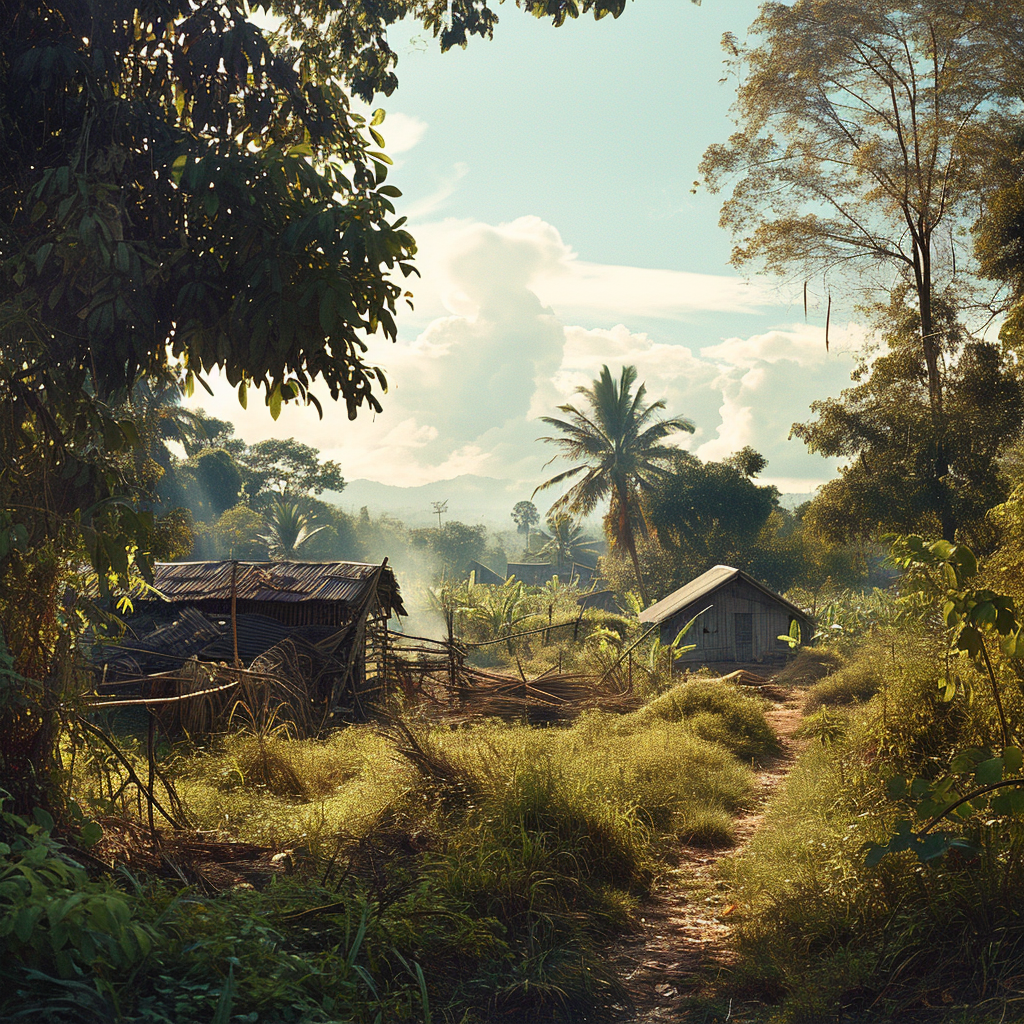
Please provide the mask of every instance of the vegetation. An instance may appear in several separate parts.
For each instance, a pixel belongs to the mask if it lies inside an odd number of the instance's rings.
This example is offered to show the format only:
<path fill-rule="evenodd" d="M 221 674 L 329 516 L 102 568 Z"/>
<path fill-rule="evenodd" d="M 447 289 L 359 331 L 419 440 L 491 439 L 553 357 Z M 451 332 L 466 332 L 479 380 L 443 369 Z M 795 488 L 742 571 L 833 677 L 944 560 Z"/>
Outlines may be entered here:
<path fill-rule="evenodd" d="M 552 505 L 552 513 L 564 512 L 577 517 L 590 515 L 606 497 L 611 500 L 606 519 L 610 541 L 630 554 L 636 574 L 636 581 L 646 604 L 649 600 L 637 557 L 636 536 L 646 536 L 647 528 L 640 500 L 641 494 L 651 489 L 655 480 L 665 475 L 665 465 L 676 451 L 663 443 L 668 436 L 679 431 L 694 431 L 693 423 L 680 417 L 659 421 L 655 415 L 666 406 L 662 399 L 645 406 L 646 389 L 642 383 L 633 394 L 632 389 L 638 376 L 635 366 L 624 366 L 616 383 L 606 365 L 596 381 L 577 389 L 589 407 L 584 412 L 570 404 L 558 407 L 570 420 L 542 417 L 542 421 L 562 432 L 564 436 L 546 437 L 542 439 L 561 448 L 558 456 L 576 464 L 540 485 L 537 490 L 549 488 L 584 474 Z"/>
<path fill-rule="evenodd" d="M 1005 125 L 1021 115 L 1015 16 L 1005 7 L 990 3 L 950 5 L 929 0 L 800 2 L 767 4 L 752 27 L 758 42 L 745 46 L 727 36 L 730 59 L 741 81 L 736 108 L 739 129 L 727 144 L 709 147 L 701 167 L 712 188 L 735 178 L 734 191 L 723 207 L 722 222 L 738 238 L 732 261 L 803 276 L 805 284 L 821 272 L 827 281 L 826 346 L 833 279 L 867 291 L 883 330 L 893 354 L 854 375 L 865 382 L 839 399 L 817 404 L 818 420 L 796 429 L 812 448 L 825 454 L 855 456 L 820 496 L 848 534 L 857 530 L 926 528 L 906 518 L 929 512 L 945 540 L 978 520 L 973 489 L 992 487 L 991 452 L 975 432 L 990 420 L 1016 423 L 1020 399 L 1014 374 L 993 347 L 965 340 L 960 318 L 982 297 L 968 229 L 984 222 L 985 201 L 992 186 L 990 162 L 1008 163 Z M 983 417 L 966 421 L 955 408 L 972 402 L 970 378 L 979 373 L 996 384 Z M 882 435 L 910 440 L 900 455 Z"/>
<path fill-rule="evenodd" d="M 416 251 L 388 183 L 381 110 L 362 117 L 351 105 L 396 87 L 388 29 L 411 17 L 448 47 L 494 32 L 496 10 L 476 0 L 418 0 L 316 4 L 15 2 L 0 21 L 0 856 L 0 1017 L 60 1022 L 595 1021 L 620 1013 L 626 992 L 605 959 L 609 943 L 631 928 L 682 845 L 726 846 L 755 795 L 754 771 L 781 753 L 762 698 L 726 680 L 673 673 L 685 634 L 667 645 L 640 626 L 639 610 L 720 561 L 739 566 L 811 610 L 818 628 L 773 683 L 802 701 L 804 751 L 749 847 L 720 867 L 736 923 L 733 961 L 703 992 L 747 1001 L 762 1020 L 1012 1018 L 1024 975 L 1024 492 L 1020 474 L 1022 265 L 1020 14 L 1010 5 L 909 0 L 802 0 L 764 4 L 751 45 L 726 40 L 740 82 L 737 134 L 704 156 L 711 187 L 734 181 L 722 220 L 736 235 L 735 263 L 824 279 L 826 348 L 834 283 L 862 287 L 879 346 L 862 352 L 852 386 L 792 429 L 812 450 L 847 462 L 806 507 L 784 510 L 753 447 L 707 463 L 669 443 L 694 426 L 648 398 L 634 366 L 602 370 L 543 437 L 570 466 L 536 489 L 568 486 L 545 518 L 529 500 L 511 510 L 528 559 L 550 558 L 556 573 L 541 587 L 466 579 L 471 560 L 501 568 L 517 539 L 452 519 L 421 530 L 364 509 L 353 518 L 325 500 L 345 487 L 341 467 L 293 438 L 244 444 L 229 423 L 184 410 L 181 399 L 216 368 L 247 398 L 260 387 L 274 417 L 318 382 L 353 415 L 379 406 L 386 379 L 366 349 L 370 335 L 390 339 Z M 450 653 L 526 692 L 546 674 L 585 680 L 588 711 L 547 726 L 443 712 L 408 686 L 376 721 L 300 742 L 283 716 L 234 704 L 231 735 L 140 739 L 127 716 L 100 723 L 81 647 L 113 634 L 156 559 L 189 557 L 392 560 L 407 586 L 459 642 Z M 568 569 L 597 552 L 581 521 L 608 501 L 601 571 L 621 611 L 589 608 Z M 552 22 L 624 12 L 626 0 L 521 0 L 515 6 Z M 1004 317 L 998 345 L 972 331 L 977 311 Z M 591 706 L 609 676 L 622 682 L 621 705 Z"/>
<path fill-rule="evenodd" d="M 707 694 L 702 683 L 684 683 L 668 693 L 672 699 L 628 717 L 591 712 L 566 729 L 547 729 L 485 721 L 456 731 L 410 720 L 391 730 L 353 726 L 322 741 L 296 741 L 266 733 L 228 735 L 206 750 L 165 750 L 163 761 L 196 834 L 290 850 L 281 859 L 290 873 L 261 872 L 259 886 L 203 895 L 175 880 L 122 875 L 123 884 L 91 883 L 51 836 L 52 821 L 35 826 L 8 813 L 0 876 L 24 881 L 0 889 L 0 899 L 14 908 L 9 921 L 68 918 L 60 934 L 16 927 L 6 938 L 16 955 L 0 1006 L 71 1020 L 71 1001 L 110 1019 L 154 1021 L 252 1014 L 273 1019 L 419 1020 L 442 1011 L 470 1022 L 500 1015 L 542 1020 L 603 1017 L 622 993 L 601 962 L 600 944 L 630 924 L 635 907 L 680 839 L 709 843 L 729 841 L 732 813 L 751 798 L 751 772 L 742 762 L 771 752 L 775 741 L 755 702 L 723 684 Z M 119 768 L 101 759 L 80 759 L 71 782 L 84 808 L 103 810 L 110 831 L 93 849 L 93 860 L 117 852 L 114 812 L 131 816 L 133 803 L 115 792 Z M 183 847 L 167 832 L 164 854 L 190 871 Z M 128 745 L 125 755 L 143 771 L 144 753 Z M 748 732 L 737 744 L 734 725 L 742 720 Z M 21 953 L 27 936 L 39 953 Z"/>

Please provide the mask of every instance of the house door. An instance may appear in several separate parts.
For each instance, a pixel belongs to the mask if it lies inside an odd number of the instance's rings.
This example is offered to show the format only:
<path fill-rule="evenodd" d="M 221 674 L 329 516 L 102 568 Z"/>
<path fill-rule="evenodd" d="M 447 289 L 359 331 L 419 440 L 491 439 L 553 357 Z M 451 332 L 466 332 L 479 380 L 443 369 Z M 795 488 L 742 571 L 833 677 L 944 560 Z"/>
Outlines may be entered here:
<path fill-rule="evenodd" d="M 736 660 L 740 662 L 748 662 L 753 661 L 753 634 L 752 613 L 734 613 L 735 653 Z"/>

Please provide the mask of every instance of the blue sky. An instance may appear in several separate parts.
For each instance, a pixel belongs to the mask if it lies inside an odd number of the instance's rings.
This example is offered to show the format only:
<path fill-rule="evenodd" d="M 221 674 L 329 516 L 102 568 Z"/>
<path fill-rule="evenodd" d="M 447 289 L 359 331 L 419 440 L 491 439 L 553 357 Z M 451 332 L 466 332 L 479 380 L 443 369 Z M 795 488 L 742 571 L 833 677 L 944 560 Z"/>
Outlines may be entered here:
<path fill-rule="evenodd" d="M 728 137 L 735 82 L 725 78 L 720 40 L 725 31 L 743 35 L 758 6 L 748 0 L 708 0 L 700 8 L 682 0 L 634 0 L 620 19 L 569 23 L 557 30 L 521 13 L 508 0 L 493 38 L 441 55 L 434 41 L 413 28 L 397 34 L 399 89 L 382 104 L 388 112 L 382 130 L 396 165 L 390 180 L 405 193 L 396 203 L 420 244 L 421 281 L 414 285 L 415 310 L 401 314 L 398 344 L 372 343 L 369 358 L 387 369 L 391 388 L 382 414 L 348 423 L 343 410 L 326 406 L 323 422 L 310 410 L 286 409 L 275 425 L 263 409 L 241 410 L 227 391 L 195 399 L 211 413 L 231 419 L 249 442 L 268 436 L 295 436 L 340 462 L 346 477 L 412 486 L 472 473 L 530 491 L 544 476 L 549 449 L 535 440 L 547 430 L 539 422 L 607 363 L 615 370 L 635 362 L 652 398 L 666 398 L 669 413 L 691 417 L 698 429 L 678 441 L 705 458 L 721 458 L 749 443 L 770 460 L 763 478 L 787 492 L 806 492 L 834 474 L 835 463 L 812 455 L 788 434 L 791 423 L 808 417 L 810 401 L 836 394 L 850 382 L 851 351 L 865 339 L 861 327 L 832 318 L 830 353 L 825 353 L 823 312 L 814 302 L 805 322 L 797 285 L 740 276 L 727 264 L 732 241 L 717 225 L 721 197 L 691 189 L 704 148 Z"/>

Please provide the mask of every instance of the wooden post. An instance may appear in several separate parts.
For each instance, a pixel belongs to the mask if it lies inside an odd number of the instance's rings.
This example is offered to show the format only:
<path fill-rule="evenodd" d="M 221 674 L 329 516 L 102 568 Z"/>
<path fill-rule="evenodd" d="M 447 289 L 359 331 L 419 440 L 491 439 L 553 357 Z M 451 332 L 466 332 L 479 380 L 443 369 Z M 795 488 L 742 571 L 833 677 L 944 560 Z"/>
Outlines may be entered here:
<path fill-rule="evenodd" d="M 157 837 L 154 820 L 154 785 L 155 763 L 155 731 L 156 719 L 152 708 L 147 708 L 149 720 L 148 725 L 147 750 L 148 767 L 147 788 L 147 800 L 148 822 L 152 840 L 156 843 Z"/>
<path fill-rule="evenodd" d="M 447 628 L 447 646 L 449 665 L 449 682 L 450 702 L 458 691 L 458 684 L 455 654 L 454 633 L 454 610 L 449 608 L 445 612 Z"/>
<path fill-rule="evenodd" d="M 237 579 L 238 561 L 233 559 L 232 564 L 231 589 L 231 610 L 230 608 L 233 644 L 233 664 L 236 669 L 240 667 L 240 662 L 238 646 L 237 619 Z"/>

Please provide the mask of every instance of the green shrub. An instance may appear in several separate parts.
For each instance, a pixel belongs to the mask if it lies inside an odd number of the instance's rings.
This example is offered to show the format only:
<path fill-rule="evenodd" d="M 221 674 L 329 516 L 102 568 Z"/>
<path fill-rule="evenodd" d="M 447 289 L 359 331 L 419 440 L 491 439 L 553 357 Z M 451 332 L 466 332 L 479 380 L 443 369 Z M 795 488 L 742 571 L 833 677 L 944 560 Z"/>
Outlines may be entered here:
<path fill-rule="evenodd" d="M 840 667 L 835 671 L 810 687 L 804 707 L 805 712 L 812 712 L 823 706 L 840 706 L 869 699 L 881 686 L 884 670 L 875 658 L 869 656 L 858 658 Z"/>
<path fill-rule="evenodd" d="M 682 683 L 653 700 L 640 710 L 626 717 L 624 721 L 635 727 L 643 728 L 658 720 L 673 722 L 685 722 L 696 735 L 721 744 L 743 761 L 777 755 L 781 749 L 776 735 L 765 718 L 762 700 L 743 693 L 733 686 L 720 680 L 696 680 Z"/>
<path fill-rule="evenodd" d="M 783 1004 L 775 1019 L 816 1021 L 871 1011 L 870 1019 L 901 1019 L 915 1007 L 963 1004 L 990 997 L 998 1020 L 1024 964 L 1024 822 L 996 817 L 983 806 L 964 822 L 946 827 L 977 843 L 977 854 L 954 854 L 921 864 L 909 853 L 886 856 L 873 868 L 865 865 L 865 844 L 887 842 L 897 817 L 908 813 L 886 798 L 886 783 L 892 776 L 931 777 L 947 763 L 952 750 L 993 741 L 999 731 L 984 679 L 963 661 L 948 668 L 944 658 L 928 655 L 928 635 L 907 630 L 901 635 L 874 636 L 848 663 L 850 676 L 866 677 L 868 664 L 878 673 L 879 691 L 864 703 L 837 710 L 822 703 L 800 731 L 814 737 L 767 814 L 762 827 L 740 857 L 723 865 L 740 909 L 736 941 L 741 957 L 734 981 Z M 1021 697 L 1008 689 L 1003 692 L 1011 720 L 1019 723 Z M 949 670 L 959 681 L 959 693 L 950 701 L 939 699 Z"/>
<path fill-rule="evenodd" d="M 0 1012 L 46 1005 L 48 999 L 38 1000 L 32 989 L 54 993 L 57 1003 L 68 1001 L 107 1015 L 117 1013 L 116 980 L 136 967 L 152 949 L 154 934 L 135 919 L 132 902 L 107 882 L 91 882 L 85 872 L 51 836 L 53 822 L 48 813 L 37 809 L 32 820 L 0 810 L 0 948 L 4 953 L 0 966 Z"/>
<path fill-rule="evenodd" d="M 800 648 L 796 655 L 776 676 L 776 682 L 782 686 L 809 686 L 821 680 L 839 668 L 843 662 L 841 655 L 837 652 L 826 647 L 805 647 Z"/>

